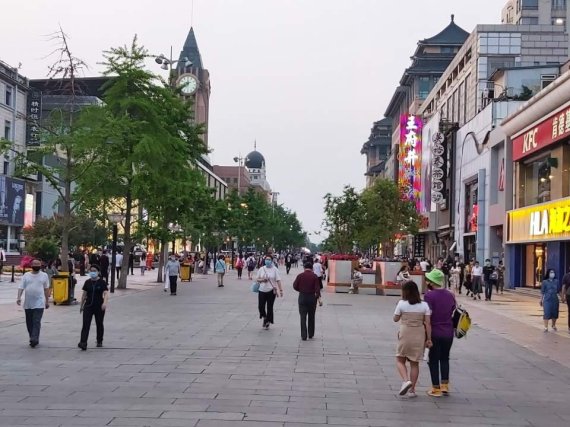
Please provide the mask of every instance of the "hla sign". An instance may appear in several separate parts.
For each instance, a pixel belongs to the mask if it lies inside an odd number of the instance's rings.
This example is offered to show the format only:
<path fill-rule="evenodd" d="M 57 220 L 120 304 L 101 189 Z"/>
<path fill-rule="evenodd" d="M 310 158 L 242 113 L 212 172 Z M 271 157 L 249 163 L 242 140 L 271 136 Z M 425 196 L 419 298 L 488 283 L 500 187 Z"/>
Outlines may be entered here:
<path fill-rule="evenodd" d="M 541 236 L 548 236 L 568 232 L 570 232 L 570 206 L 564 207 L 554 207 L 530 213 L 530 218 L 529 235 L 534 237 Z"/>

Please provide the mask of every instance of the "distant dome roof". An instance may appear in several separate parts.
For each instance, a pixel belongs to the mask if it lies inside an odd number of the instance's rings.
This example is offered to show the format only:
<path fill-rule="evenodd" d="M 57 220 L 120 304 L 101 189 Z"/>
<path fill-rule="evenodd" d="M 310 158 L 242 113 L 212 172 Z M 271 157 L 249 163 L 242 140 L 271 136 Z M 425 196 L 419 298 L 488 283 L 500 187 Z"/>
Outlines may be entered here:
<path fill-rule="evenodd" d="M 260 169 L 264 167 L 265 165 L 265 160 L 263 155 L 259 152 L 255 150 L 254 150 L 247 155 L 245 159 L 245 166 L 249 169 Z"/>

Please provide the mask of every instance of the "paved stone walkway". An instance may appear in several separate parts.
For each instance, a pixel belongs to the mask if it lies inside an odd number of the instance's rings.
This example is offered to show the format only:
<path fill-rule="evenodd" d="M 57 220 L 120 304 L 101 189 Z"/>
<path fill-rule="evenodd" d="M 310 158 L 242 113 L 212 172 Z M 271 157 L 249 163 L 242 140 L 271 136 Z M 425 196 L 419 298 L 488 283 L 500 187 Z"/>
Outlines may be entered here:
<path fill-rule="evenodd" d="M 94 349 L 94 328 L 87 353 L 76 348 L 81 324 L 78 306 L 53 307 L 45 314 L 40 347 L 29 349 L 21 311 L 0 323 L 0 426 L 38 425 L 43 426 L 229 426 L 246 427 L 279 426 L 283 427 L 328 425 L 347 426 L 529 426 L 561 426 L 570 424 L 569 384 L 570 369 L 545 356 L 488 331 L 489 325 L 476 326 L 466 339 L 455 342 L 452 352 L 452 396 L 435 400 L 424 394 L 430 382 L 427 368 L 423 363 L 418 398 L 410 401 L 396 396 L 400 383 L 394 364 L 396 327 L 391 317 L 398 298 L 327 293 L 324 307 L 317 311 L 317 334 L 313 341 L 300 341 L 295 293 L 291 287 L 291 276 L 285 280 L 286 297 L 276 303 L 276 325 L 269 331 L 262 330 L 256 310 L 256 296 L 249 292 L 249 281 L 238 282 L 231 271 L 224 288 L 217 288 L 212 275 L 181 285 L 177 298 L 164 293 L 161 285 L 151 285 L 149 275 L 133 290 L 114 294 L 105 321 L 105 349 Z M 521 323 L 517 324 L 564 356 L 570 355 L 570 340 L 557 334 L 546 334 Z M 0 305 L 2 312 L 9 305 Z"/>

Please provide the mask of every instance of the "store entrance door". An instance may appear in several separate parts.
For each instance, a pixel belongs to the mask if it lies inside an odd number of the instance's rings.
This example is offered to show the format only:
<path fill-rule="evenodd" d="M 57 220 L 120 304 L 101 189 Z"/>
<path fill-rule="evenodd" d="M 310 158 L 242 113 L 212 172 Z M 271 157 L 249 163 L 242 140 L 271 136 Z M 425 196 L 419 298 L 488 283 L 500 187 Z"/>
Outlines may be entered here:
<path fill-rule="evenodd" d="M 547 248 L 545 244 L 526 245 L 526 258 L 525 281 L 524 280 L 525 287 L 540 288 L 542 282 L 544 278 L 547 255 Z"/>
<path fill-rule="evenodd" d="M 472 259 L 476 260 L 476 235 L 471 235 L 469 236 L 464 236 L 464 262 L 469 263 Z M 479 260 L 481 266 L 484 260 Z"/>

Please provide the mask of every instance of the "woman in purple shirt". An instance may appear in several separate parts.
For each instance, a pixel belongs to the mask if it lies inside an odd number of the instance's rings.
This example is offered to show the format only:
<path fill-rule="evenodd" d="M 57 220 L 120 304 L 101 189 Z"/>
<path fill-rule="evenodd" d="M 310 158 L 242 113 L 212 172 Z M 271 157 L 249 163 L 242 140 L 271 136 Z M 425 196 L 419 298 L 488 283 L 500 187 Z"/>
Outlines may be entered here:
<path fill-rule="evenodd" d="M 445 277 L 443 272 L 437 269 L 435 269 L 425 275 L 428 291 L 425 295 L 424 299 L 428 304 L 431 310 L 431 330 L 432 346 L 429 352 L 429 359 L 428 363 L 432 382 L 432 388 L 427 394 L 434 397 L 439 397 L 449 394 L 449 357 L 454 335 L 453 322 L 453 313 L 455 309 L 456 303 L 454 295 L 446 289 L 441 289 L 445 282 Z"/>

